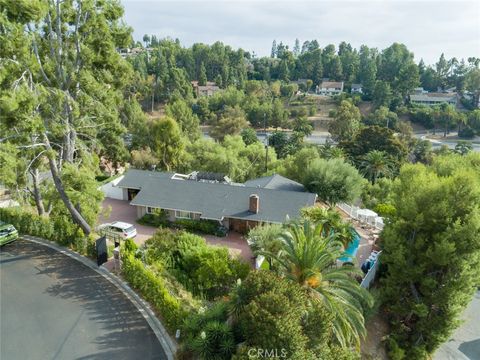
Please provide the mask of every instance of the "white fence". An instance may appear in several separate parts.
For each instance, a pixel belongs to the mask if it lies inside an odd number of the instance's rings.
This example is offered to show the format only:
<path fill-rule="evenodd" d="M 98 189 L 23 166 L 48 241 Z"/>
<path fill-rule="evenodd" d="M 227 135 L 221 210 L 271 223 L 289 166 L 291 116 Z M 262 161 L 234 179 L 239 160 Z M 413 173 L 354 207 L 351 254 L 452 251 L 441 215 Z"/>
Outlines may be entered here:
<path fill-rule="evenodd" d="M 372 267 L 370 268 L 360 284 L 361 287 L 368 289 L 374 280 L 380 263 L 380 257 L 381 253 L 382 252 L 378 253 L 377 257 Z"/>
<path fill-rule="evenodd" d="M 384 226 L 383 218 L 379 216 L 374 212 L 370 210 L 360 208 L 356 206 L 350 205 L 343 203 L 336 205 L 345 212 L 352 218 L 357 220 L 365 224 L 371 225 L 377 229 L 382 230 Z"/>
<path fill-rule="evenodd" d="M 123 192 L 122 188 L 119 188 L 115 186 L 122 180 L 124 176 L 123 175 L 119 177 L 106 184 L 105 184 L 98 188 L 104 193 L 106 198 L 109 198 L 121 200 L 123 199 Z"/>

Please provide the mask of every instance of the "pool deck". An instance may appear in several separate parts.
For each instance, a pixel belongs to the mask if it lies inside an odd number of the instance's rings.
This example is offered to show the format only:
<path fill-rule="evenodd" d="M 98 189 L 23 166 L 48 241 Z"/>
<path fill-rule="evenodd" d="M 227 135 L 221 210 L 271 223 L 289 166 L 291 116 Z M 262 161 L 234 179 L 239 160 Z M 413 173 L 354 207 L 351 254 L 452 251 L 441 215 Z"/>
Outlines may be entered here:
<path fill-rule="evenodd" d="M 356 257 L 359 267 L 369 257 L 373 249 L 375 242 L 374 236 L 379 234 L 381 230 L 374 229 L 373 227 L 369 226 L 363 224 L 357 220 L 353 219 L 341 209 L 338 206 L 336 209 L 341 215 L 343 219 L 351 224 L 360 236 L 360 244 L 357 250 Z"/>

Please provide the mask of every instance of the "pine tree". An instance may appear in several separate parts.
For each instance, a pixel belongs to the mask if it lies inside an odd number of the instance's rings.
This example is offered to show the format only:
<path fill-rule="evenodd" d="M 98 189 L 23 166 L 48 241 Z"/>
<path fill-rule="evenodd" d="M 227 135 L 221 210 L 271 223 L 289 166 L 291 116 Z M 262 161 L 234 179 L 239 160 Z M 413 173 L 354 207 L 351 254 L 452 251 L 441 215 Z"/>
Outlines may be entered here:
<path fill-rule="evenodd" d="M 382 233 L 383 246 L 382 263 L 386 268 L 385 276 L 381 281 L 384 305 L 392 327 L 392 332 L 389 345 L 392 352 L 404 352 L 406 359 L 426 359 L 442 342 L 446 341 L 453 330 L 459 323 L 459 315 L 471 299 L 480 280 L 480 172 L 472 165 L 480 160 L 479 154 L 471 154 L 466 156 L 454 155 L 438 157 L 431 168 L 420 165 L 410 165 L 403 168 L 393 188 L 393 204 L 396 210 L 395 214 Z"/>
<path fill-rule="evenodd" d="M 201 86 L 205 86 L 207 83 L 207 76 L 205 67 L 203 61 L 200 66 L 200 69 L 198 83 Z"/>
<path fill-rule="evenodd" d="M 300 55 L 300 42 L 298 38 L 295 40 L 295 44 L 293 48 L 293 53 L 295 57 L 299 57 L 297 56 Z"/>

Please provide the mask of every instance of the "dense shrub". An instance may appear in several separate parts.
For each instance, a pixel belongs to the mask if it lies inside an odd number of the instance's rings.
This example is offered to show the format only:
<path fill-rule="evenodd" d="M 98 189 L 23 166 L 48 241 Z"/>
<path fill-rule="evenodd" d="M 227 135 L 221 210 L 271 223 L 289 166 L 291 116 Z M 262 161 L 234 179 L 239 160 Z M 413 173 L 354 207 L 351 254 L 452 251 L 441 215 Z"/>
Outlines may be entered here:
<path fill-rule="evenodd" d="M 471 138 L 475 137 L 475 132 L 472 128 L 468 127 L 465 127 L 458 132 L 458 136 L 461 138 L 471 139 Z"/>
<path fill-rule="evenodd" d="M 168 226 L 169 223 L 165 211 L 161 210 L 155 210 L 155 212 L 151 214 L 146 214 L 136 222 L 143 225 L 159 227 L 162 226 Z"/>
<path fill-rule="evenodd" d="M 235 350 L 236 342 L 231 327 L 227 324 L 228 316 L 228 311 L 227 304 L 223 302 L 215 303 L 211 308 L 200 312 L 192 314 L 187 318 L 182 329 L 182 333 L 184 333 L 184 346 L 182 350 L 187 355 L 192 353 L 198 356 L 202 359 L 230 359 Z"/>
<path fill-rule="evenodd" d="M 201 220 L 187 219 L 179 219 L 174 222 L 174 226 L 190 231 L 203 233 L 204 234 L 209 234 L 217 236 L 226 236 L 226 229 L 220 225 L 217 221 L 211 220 L 207 220 L 199 219 Z"/>
<path fill-rule="evenodd" d="M 428 107 L 424 106 L 416 106 L 411 109 L 410 114 L 410 118 L 413 122 L 421 125 L 428 129 L 432 129 L 433 128 L 435 124 L 434 113 L 432 109 Z"/>
<path fill-rule="evenodd" d="M 202 237 L 182 231 L 176 232 L 166 229 L 159 229 L 145 244 L 145 259 L 148 265 L 160 262 L 180 283 L 197 296 L 213 299 L 219 296 L 225 296 L 238 279 L 244 279 L 248 274 L 250 266 L 242 261 L 230 257 L 227 249 L 208 245 Z"/>
<path fill-rule="evenodd" d="M 57 243 L 63 246 L 67 246 L 76 251 L 84 255 L 92 257 L 96 256 L 95 245 L 93 238 L 85 236 L 80 228 L 71 222 L 66 216 L 46 217 L 40 216 L 34 213 L 26 211 L 20 208 L 0 208 L 0 220 L 15 226 L 19 233 L 40 237 Z"/>
<path fill-rule="evenodd" d="M 308 113 L 309 115 L 309 108 L 305 106 L 300 106 L 302 107 L 295 107 L 290 109 L 290 116 L 293 117 L 298 117 L 307 116 Z"/>
<path fill-rule="evenodd" d="M 186 317 L 188 310 L 181 304 L 179 300 L 170 294 L 166 287 L 164 279 L 158 276 L 150 269 L 143 264 L 141 260 L 135 258 L 133 254 L 128 251 L 123 247 L 121 252 L 122 256 L 122 274 L 132 287 L 139 291 L 144 298 L 153 305 L 161 317 L 167 329 L 172 333 L 180 327 Z"/>
<path fill-rule="evenodd" d="M 233 320 L 233 330 L 242 346 L 233 359 L 248 359 L 248 349 L 278 349 L 279 355 L 283 352 L 283 358 L 304 360 L 323 359 L 341 359 L 360 358 L 355 354 L 351 356 L 352 351 L 348 349 L 340 349 L 332 344 L 332 318 L 321 302 L 310 301 L 304 289 L 297 284 L 287 279 L 279 277 L 270 272 L 264 271 L 257 271 L 251 273 L 241 285 L 237 286 L 233 292 L 229 305 Z"/>
<path fill-rule="evenodd" d="M 157 312 L 162 318 L 168 330 L 172 332 L 180 328 L 189 313 L 193 312 L 197 312 L 201 305 L 199 301 L 194 299 L 190 293 L 184 289 L 182 285 L 176 281 L 174 277 L 165 270 L 160 262 L 151 264 L 145 264 L 138 257 L 138 250 L 137 246 L 131 238 L 122 243 L 121 253 L 122 265 L 122 274 L 132 287 L 139 291 L 142 296 L 153 305 Z"/>
<path fill-rule="evenodd" d="M 226 236 L 227 231 L 218 221 L 199 219 L 178 219 L 174 222 L 169 221 L 166 212 L 162 210 L 159 210 L 152 214 L 146 214 L 138 220 L 139 224 L 157 227 L 171 227 L 179 229 L 184 229 L 193 232 L 218 236 Z"/>

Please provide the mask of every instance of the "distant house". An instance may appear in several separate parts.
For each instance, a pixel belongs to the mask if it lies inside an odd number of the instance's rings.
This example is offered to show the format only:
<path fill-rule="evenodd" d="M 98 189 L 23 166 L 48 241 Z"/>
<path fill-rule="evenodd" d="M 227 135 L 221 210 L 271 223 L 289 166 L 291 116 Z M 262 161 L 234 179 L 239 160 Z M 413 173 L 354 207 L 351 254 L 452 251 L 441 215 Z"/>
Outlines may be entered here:
<path fill-rule="evenodd" d="M 363 85 L 361 84 L 352 84 L 351 87 L 351 92 L 352 94 L 356 93 L 359 94 L 363 94 Z"/>
<path fill-rule="evenodd" d="M 195 172 L 188 175 L 130 169 L 116 186 L 123 190 L 123 200 L 130 201 L 130 205 L 135 206 L 139 218 L 148 213 L 152 213 L 156 209 L 163 209 L 171 221 L 178 219 L 203 219 L 216 220 L 228 229 L 243 233 L 261 223 L 283 223 L 287 218 L 294 219 L 300 217 L 300 208 L 315 205 L 316 195 L 305 191 L 302 185 L 279 175 L 274 175 L 249 181 L 244 184 L 232 183 L 229 178 L 218 174 Z"/>
<path fill-rule="evenodd" d="M 340 82 L 322 81 L 322 82 L 318 87 L 317 85 L 316 92 L 317 94 L 322 95 L 331 96 L 341 94 L 343 91 L 344 86 L 344 82 Z"/>
<path fill-rule="evenodd" d="M 413 90 L 413 94 L 425 94 L 429 92 L 423 89 L 425 88 L 421 87 L 418 87 Z"/>
<path fill-rule="evenodd" d="M 126 48 L 118 49 L 117 51 L 122 57 L 123 58 L 132 57 L 140 54 L 144 52 L 148 52 L 149 53 L 153 51 L 155 49 L 151 48 L 136 47 L 132 48 Z"/>
<path fill-rule="evenodd" d="M 216 92 L 220 91 L 220 89 L 216 84 L 215 82 L 207 82 L 206 85 L 200 85 L 199 86 L 198 81 L 192 81 L 191 83 L 193 87 L 195 93 L 197 97 L 206 96 L 211 96 L 215 94 Z"/>
<path fill-rule="evenodd" d="M 439 105 L 445 103 L 456 106 L 457 102 L 457 93 L 446 93 L 432 92 L 430 93 L 418 93 L 410 95 L 410 103 L 416 105 L 432 106 Z"/>

